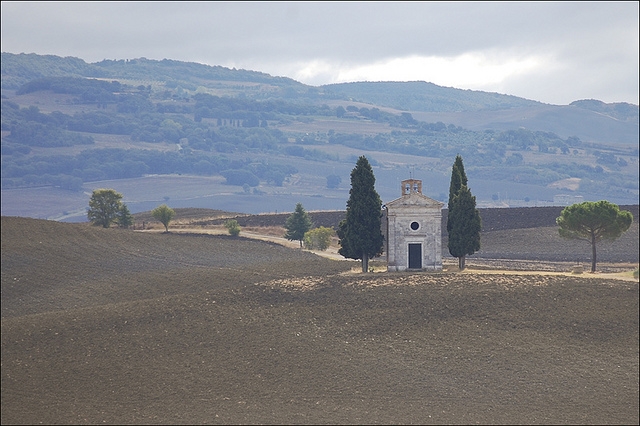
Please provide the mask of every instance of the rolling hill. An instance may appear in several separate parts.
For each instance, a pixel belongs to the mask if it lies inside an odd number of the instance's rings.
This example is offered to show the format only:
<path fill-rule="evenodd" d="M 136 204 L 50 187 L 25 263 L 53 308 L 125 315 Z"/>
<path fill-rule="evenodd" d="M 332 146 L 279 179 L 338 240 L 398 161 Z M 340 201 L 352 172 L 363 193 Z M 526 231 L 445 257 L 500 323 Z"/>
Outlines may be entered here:
<path fill-rule="evenodd" d="M 636 204 L 638 199 L 638 105 L 607 104 L 594 100 L 578 100 L 570 105 L 551 105 L 501 94 L 441 87 L 425 82 L 353 83 L 316 87 L 259 72 L 169 60 L 156 61 L 142 58 L 88 63 L 76 58 L 2 52 L 2 214 L 75 221 L 82 221 L 90 191 L 107 185 L 123 193 L 132 212 L 145 211 L 169 200 L 173 208 L 201 207 L 249 213 L 287 211 L 301 201 L 307 209 L 344 209 L 350 171 L 359 155 L 367 155 L 375 170 L 378 191 L 384 200 L 396 199 L 399 182 L 411 175 L 424 180 L 428 196 L 442 201 L 447 194 L 451 163 L 458 153 L 463 157 L 471 188 L 481 207 L 509 206 L 513 207 L 561 205 L 569 201 L 606 199 L 617 204 Z M 328 177 L 340 178 L 339 186 L 328 186 Z"/>
<path fill-rule="evenodd" d="M 3 424 L 72 423 L 182 424 L 457 423 L 571 423 L 627 424 L 638 421 L 638 283 L 601 275 L 580 276 L 522 272 L 472 270 L 468 272 L 351 274 L 352 262 L 327 260 L 308 252 L 245 238 L 137 232 L 24 218 L 2 217 L 1 419 Z M 535 250 L 528 239 L 520 244 Z"/>

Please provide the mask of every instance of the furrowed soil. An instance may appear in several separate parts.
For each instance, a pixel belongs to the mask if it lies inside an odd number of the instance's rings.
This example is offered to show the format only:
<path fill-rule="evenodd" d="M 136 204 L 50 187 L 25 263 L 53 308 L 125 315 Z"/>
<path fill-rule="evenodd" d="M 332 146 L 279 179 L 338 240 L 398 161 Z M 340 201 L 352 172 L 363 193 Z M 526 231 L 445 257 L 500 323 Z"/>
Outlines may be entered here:
<path fill-rule="evenodd" d="M 630 271 L 638 267 L 632 253 L 624 264 L 610 262 L 611 273 L 565 275 L 545 273 L 573 266 L 564 259 L 536 260 L 553 239 L 540 231 L 529 249 L 516 238 L 528 229 L 513 229 L 518 253 L 534 255 L 470 259 L 468 271 L 455 272 L 453 267 L 439 273 L 353 273 L 356 262 L 331 260 L 306 251 L 252 238 L 187 233 L 139 232 L 2 216 L 1 424 L 116 424 L 441 424 L 445 423 L 544 424 L 637 424 L 639 420 L 639 284 Z M 508 227 L 483 233 L 487 253 L 507 254 Z M 504 237 L 489 239 L 490 232 L 505 232 Z M 637 224 L 630 237 L 637 249 Z M 612 257 L 621 256 L 611 244 Z M 211 219 L 219 214 L 202 213 Z"/>

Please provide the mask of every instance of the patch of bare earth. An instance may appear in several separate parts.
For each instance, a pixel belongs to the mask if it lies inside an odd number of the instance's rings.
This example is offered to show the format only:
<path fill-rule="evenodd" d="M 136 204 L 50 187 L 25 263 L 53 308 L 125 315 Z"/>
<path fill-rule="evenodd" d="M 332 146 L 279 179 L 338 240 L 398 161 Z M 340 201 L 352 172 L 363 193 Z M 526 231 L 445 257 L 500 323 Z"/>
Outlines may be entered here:
<path fill-rule="evenodd" d="M 563 189 L 567 189 L 573 191 L 578 190 L 580 185 L 581 179 L 579 178 L 567 178 L 565 179 L 559 180 L 547 185 L 550 188 Z"/>

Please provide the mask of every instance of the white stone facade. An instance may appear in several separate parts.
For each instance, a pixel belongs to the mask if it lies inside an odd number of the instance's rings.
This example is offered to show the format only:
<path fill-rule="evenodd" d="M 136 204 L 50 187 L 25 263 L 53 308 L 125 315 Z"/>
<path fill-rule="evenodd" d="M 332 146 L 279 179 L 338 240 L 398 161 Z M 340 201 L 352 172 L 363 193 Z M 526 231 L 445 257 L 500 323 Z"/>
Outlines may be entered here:
<path fill-rule="evenodd" d="M 382 230 L 385 237 L 385 245 L 384 250 L 386 254 L 388 271 L 424 270 L 442 270 L 442 252 L 441 229 L 443 203 L 434 200 L 422 194 L 422 181 L 414 179 L 409 179 L 402 182 L 402 196 L 388 203 L 383 207 Z"/>

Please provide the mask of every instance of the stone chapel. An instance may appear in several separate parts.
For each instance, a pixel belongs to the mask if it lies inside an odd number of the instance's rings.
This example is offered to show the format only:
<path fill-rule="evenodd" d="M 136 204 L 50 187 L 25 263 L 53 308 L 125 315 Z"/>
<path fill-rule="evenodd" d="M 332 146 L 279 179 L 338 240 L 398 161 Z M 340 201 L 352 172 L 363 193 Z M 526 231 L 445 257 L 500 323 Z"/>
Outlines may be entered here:
<path fill-rule="evenodd" d="M 382 232 L 385 238 L 384 249 L 386 256 L 388 271 L 423 270 L 442 270 L 441 228 L 443 203 L 432 199 L 422 194 L 422 181 L 415 179 L 402 180 L 401 197 L 383 205 Z"/>

